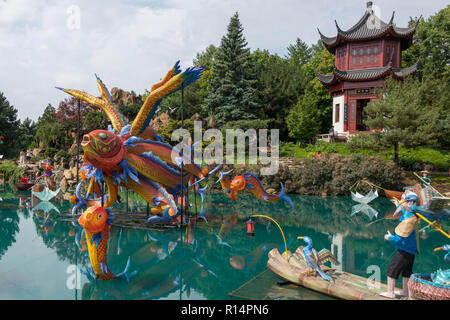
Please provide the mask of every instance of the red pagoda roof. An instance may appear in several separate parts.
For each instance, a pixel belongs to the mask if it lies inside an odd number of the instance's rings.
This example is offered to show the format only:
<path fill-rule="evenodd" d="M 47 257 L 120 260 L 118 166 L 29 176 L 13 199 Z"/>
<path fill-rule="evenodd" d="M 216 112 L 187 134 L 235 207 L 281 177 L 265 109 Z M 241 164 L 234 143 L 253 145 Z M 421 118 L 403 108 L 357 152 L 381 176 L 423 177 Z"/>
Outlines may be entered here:
<path fill-rule="evenodd" d="M 390 22 L 386 23 L 377 16 L 372 9 L 372 2 L 368 2 L 366 11 L 362 18 L 351 28 L 345 31 L 340 28 L 336 20 L 335 21 L 337 31 L 337 35 L 334 37 L 327 37 L 322 34 L 319 29 L 318 29 L 322 42 L 330 52 L 334 54 L 336 45 L 351 41 L 369 40 L 374 39 L 381 38 L 386 35 L 401 39 L 401 49 L 404 50 L 411 46 L 412 42 L 412 38 L 421 17 L 415 22 L 413 26 L 404 28 L 397 27 L 393 22 L 395 12 L 393 12 Z"/>
<path fill-rule="evenodd" d="M 383 67 L 362 69 L 354 70 L 341 70 L 334 66 L 334 71 L 332 75 L 323 75 L 316 71 L 315 71 L 318 79 L 324 86 L 328 87 L 334 84 L 339 80 L 343 80 L 355 82 L 362 81 L 374 80 L 382 78 L 392 73 L 394 78 L 401 79 L 416 72 L 418 65 L 419 60 L 413 65 L 409 67 L 405 68 L 392 68 L 392 59 L 388 65 Z"/>

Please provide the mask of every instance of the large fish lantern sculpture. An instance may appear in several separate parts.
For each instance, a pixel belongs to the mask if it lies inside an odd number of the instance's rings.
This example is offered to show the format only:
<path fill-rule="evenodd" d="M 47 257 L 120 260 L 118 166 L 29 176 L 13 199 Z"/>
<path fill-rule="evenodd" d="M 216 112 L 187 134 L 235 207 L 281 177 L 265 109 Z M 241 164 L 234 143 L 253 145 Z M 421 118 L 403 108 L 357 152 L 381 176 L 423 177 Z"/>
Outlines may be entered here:
<path fill-rule="evenodd" d="M 237 176 L 232 180 L 227 176 L 231 171 L 226 172 L 221 172 L 218 180 L 221 184 L 222 189 L 229 198 L 234 201 L 238 200 L 239 194 L 242 191 L 247 190 L 260 200 L 267 202 L 275 202 L 281 199 L 289 203 L 292 208 L 294 208 L 293 202 L 291 200 L 285 193 L 284 185 L 281 182 L 281 193 L 277 195 L 268 193 L 263 186 L 261 182 L 256 175 L 250 172 L 245 172 L 243 175 Z"/>
<path fill-rule="evenodd" d="M 95 201 L 84 199 L 78 191 L 77 196 L 72 202 L 77 204 L 77 209 L 82 205 L 102 205 L 108 209 L 116 202 L 119 186 L 125 187 L 136 192 L 153 207 L 151 212 L 157 216 L 150 217 L 149 222 L 156 221 L 173 221 L 179 212 L 177 208 L 178 198 L 184 196 L 184 191 L 188 185 L 189 181 L 204 179 L 208 176 L 208 168 L 202 168 L 189 159 L 183 158 L 181 151 L 175 149 L 164 141 L 149 124 L 164 97 L 194 82 L 201 76 L 203 68 L 189 68 L 181 73 L 178 61 L 159 83 L 153 85 L 150 92 L 134 120 L 130 124 L 114 103 L 110 94 L 103 82 L 96 76 L 101 97 L 98 98 L 78 90 L 57 88 L 104 111 L 108 117 L 112 125 L 108 130 L 95 130 L 83 136 L 81 146 L 84 152 L 84 165 L 80 170 L 88 181 L 88 193 L 94 194 L 93 190 L 98 190 L 98 184 L 105 182 L 108 191 L 103 198 Z M 183 163 L 183 175 L 178 167 Z"/>

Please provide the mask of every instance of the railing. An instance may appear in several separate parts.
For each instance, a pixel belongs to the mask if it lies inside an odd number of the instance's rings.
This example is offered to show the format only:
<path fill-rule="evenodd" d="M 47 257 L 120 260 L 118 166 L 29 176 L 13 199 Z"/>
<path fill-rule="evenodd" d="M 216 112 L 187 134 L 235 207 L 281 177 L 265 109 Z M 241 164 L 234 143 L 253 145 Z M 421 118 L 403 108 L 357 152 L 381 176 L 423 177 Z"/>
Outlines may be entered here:
<path fill-rule="evenodd" d="M 350 137 L 349 132 L 345 132 L 343 133 L 325 134 L 321 134 L 316 137 L 316 141 L 335 142 L 336 140 L 340 141 L 342 140 L 346 140 Z"/>

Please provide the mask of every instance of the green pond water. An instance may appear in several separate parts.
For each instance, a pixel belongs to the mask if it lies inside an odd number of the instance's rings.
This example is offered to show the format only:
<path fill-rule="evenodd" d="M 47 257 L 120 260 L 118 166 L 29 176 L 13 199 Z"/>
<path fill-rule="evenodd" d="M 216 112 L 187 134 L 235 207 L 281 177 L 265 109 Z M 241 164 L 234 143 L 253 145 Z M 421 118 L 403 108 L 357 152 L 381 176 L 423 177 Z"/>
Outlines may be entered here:
<path fill-rule="evenodd" d="M 252 214 L 268 215 L 276 220 L 282 227 L 288 243 L 288 249 L 292 251 L 304 243 L 296 238 L 302 234 L 312 237 L 316 249 L 328 248 L 339 258 L 343 270 L 367 277 L 373 275 L 375 270 L 379 270 L 381 281 L 385 282 L 388 264 L 395 251 L 394 247 L 382 238 L 387 230 L 393 231 L 398 222 L 390 219 L 380 219 L 393 213 L 394 207 L 386 198 L 378 198 L 369 205 L 378 212 L 377 218 L 371 219 L 361 212 L 351 217 L 351 207 L 356 204 L 350 197 L 312 197 L 291 195 L 296 208 L 292 211 L 285 202 L 264 203 L 249 195 L 242 195 L 238 202 L 233 202 L 220 193 L 206 195 L 204 205 L 208 224 L 200 220 L 190 228 L 163 230 L 141 230 L 112 227 L 108 251 L 108 264 L 113 272 L 121 272 L 130 258 L 130 270 L 137 272 L 130 280 L 120 279 L 91 283 L 81 271 L 90 265 L 83 241 L 80 250 L 75 243 L 76 229 L 70 221 L 66 221 L 56 212 L 67 213 L 71 211 L 70 202 L 60 199 L 52 199 L 52 206 L 39 205 L 28 193 L 16 193 L 8 189 L 0 191 L 0 299 L 234 299 L 228 294 L 266 269 L 267 255 L 271 248 L 278 247 L 281 253 L 285 251 L 280 231 L 273 222 L 262 218 L 255 218 L 255 237 L 246 237 L 246 222 Z M 434 253 L 433 249 L 445 243 L 447 239 L 440 233 L 428 229 L 420 234 L 421 254 L 416 257 L 414 272 L 428 273 L 445 267 L 442 253 Z M 131 210 L 145 211 L 145 204 L 139 203 L 136 196 L 130 195 L 129 206 Z M 304 299 L 324 299 L 328 298 L 297 287 Z M 249 293 L 250 298 L 263 299 L 261 291 L 256 289 Z M 113 210 L 126 210 L 123 202 Z"/>

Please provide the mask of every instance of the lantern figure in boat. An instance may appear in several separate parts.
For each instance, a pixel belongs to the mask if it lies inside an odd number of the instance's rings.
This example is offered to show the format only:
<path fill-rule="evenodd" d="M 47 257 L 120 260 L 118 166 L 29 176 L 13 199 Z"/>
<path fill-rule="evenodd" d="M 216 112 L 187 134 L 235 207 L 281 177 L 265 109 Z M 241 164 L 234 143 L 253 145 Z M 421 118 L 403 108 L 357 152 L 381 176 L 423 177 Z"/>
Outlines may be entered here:
<path fill-rule="evenodd" d="M 255 224 L 252 220 L 253 219 L 249 219 L 247 222 L 247 236 L 252 237 L 256 236 L 255 235 L 255 230 L 254 232 Z"/>

